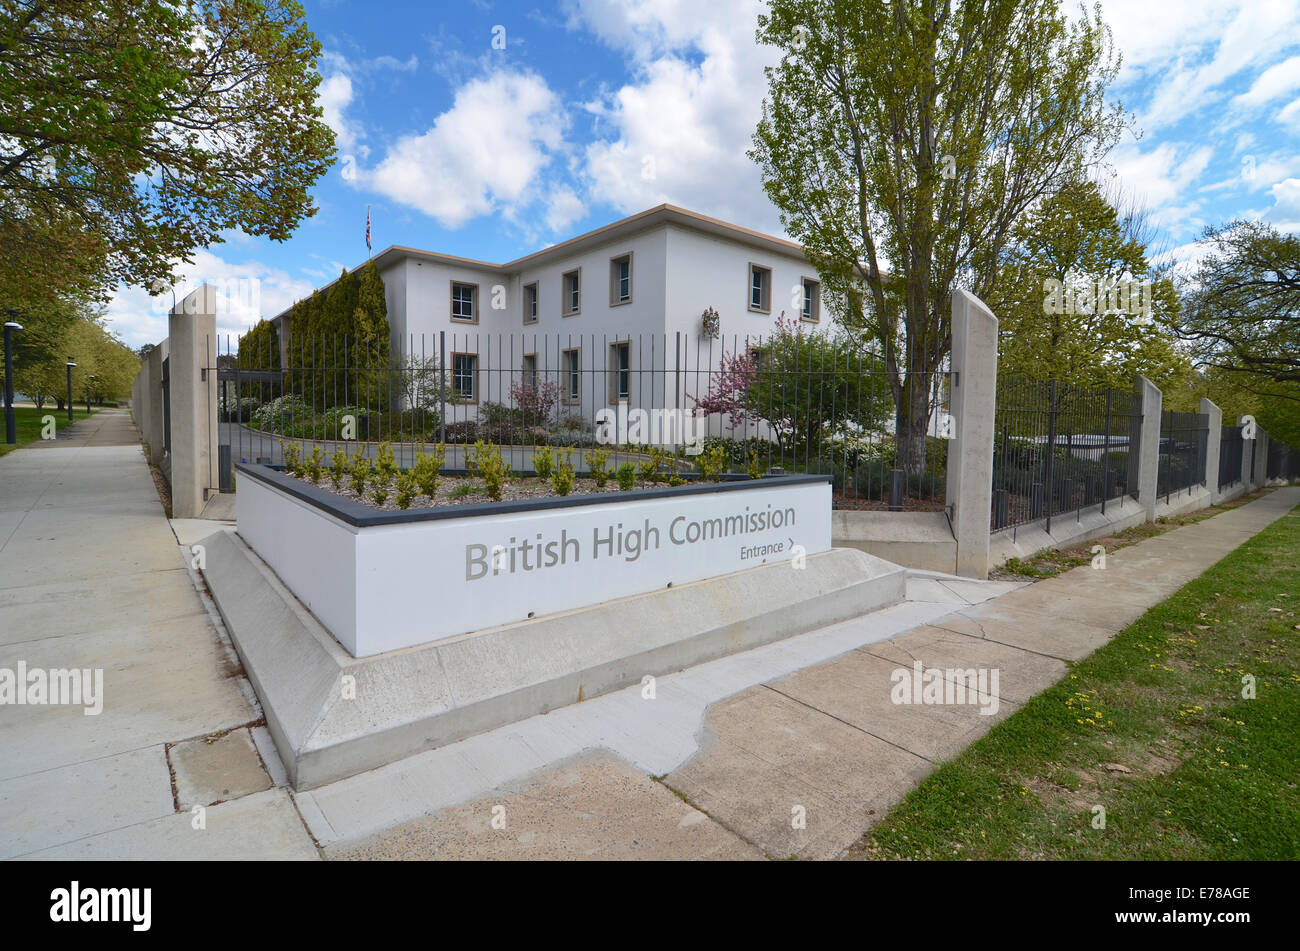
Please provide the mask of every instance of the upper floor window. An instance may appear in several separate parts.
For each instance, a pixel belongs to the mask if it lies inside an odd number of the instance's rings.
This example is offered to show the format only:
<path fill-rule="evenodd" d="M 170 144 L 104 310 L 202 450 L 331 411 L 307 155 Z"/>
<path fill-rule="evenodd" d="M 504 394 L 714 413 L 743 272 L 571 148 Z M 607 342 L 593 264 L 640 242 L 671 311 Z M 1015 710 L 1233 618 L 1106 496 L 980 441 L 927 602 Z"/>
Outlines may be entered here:
<path fill-rule="evenodd" d="M 805 277 L 802 281 L 802 293 L 801 320 L 815 322 L 820 320 L 820 282 Z"/>
<path fill-rule="evenodd" d="M 562 278 L 563 299 L 562 304 L 562 315 L 569 316 L 580 312 L 581 297 L 580 268 L 564 274 Z"/>
<path fill-rule="evenodd" d="M 632 254 L 628 254 L 612 259 L 610 263 L 610 305 L 615 305 L 630 302 L 632 298 Z"/>
<path fill-rule="evenodd" d="M 537 281 L 524 286 L 523 291 L 523 323 L 532 323 L 538 321 L 538 301 L 539 287 Z"/>
<path fill-rule="evenodd" d="M 772 274 L 770 269 L 757 265 L 751 264 L 749 270 L 749 310 L 770 313 L 770 302 Z"/>
<path fill-rule="evenodd" d="M 465 321 L 475 321 L 477 317 L 476 309 L 478 285 L 456 282 L 451 283 L 451 319 Z"/>

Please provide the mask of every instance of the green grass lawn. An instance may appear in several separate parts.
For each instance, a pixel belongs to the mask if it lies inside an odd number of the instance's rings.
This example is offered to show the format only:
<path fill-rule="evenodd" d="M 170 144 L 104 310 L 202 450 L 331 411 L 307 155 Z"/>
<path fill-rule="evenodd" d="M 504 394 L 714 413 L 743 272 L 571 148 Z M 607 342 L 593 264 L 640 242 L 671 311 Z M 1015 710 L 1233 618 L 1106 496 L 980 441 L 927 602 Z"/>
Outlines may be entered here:
<path fill-rule="evenodd" d="M 1038 696 L 955 759 L 941 766 L 854 848 L 852 857 L 890 859 L 1300 859 L 1300 511 L 1298 507 L 1155 608 L 1102 648 L 1076 665 L 1061 683 Z M 1256 699 L 1243 699 L 1243 677 L 1254 676 Z M 1105 828 L 1097 828 L 1096 805 L 1104 807 Z"/>
<path fill-rule="evenodd" d="M 30 406 L 15 406 L 17 444 L 11 445 L 0 440 L 0 456 L 4 454 L 41 438 L 43 426 L 42 420 L 46 415 L 54 417 L 57 428 L 61 429 L 70 424 L 67 418 L 67 409 L 59 410 L 48 404 L 45 408 L 39 410 Z M 88 417 L 84 405 L 74 408 L 74 416 L 77 421 Z"/>

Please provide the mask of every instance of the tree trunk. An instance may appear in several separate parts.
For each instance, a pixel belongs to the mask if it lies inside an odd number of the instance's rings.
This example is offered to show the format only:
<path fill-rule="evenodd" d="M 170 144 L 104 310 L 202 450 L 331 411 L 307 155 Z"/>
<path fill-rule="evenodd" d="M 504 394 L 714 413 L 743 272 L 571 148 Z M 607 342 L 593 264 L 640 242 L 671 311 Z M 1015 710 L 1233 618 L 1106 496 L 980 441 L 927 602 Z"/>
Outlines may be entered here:
<path fill-rule="evenodd" d="M 905 470 L 909 479 L 920 474 L 926 461 L 926 438 L 930 422 L 930 406 L 928 380 L 928 374 L 909 373 L 903 382 L 896 415 L 896 467 Z"/>

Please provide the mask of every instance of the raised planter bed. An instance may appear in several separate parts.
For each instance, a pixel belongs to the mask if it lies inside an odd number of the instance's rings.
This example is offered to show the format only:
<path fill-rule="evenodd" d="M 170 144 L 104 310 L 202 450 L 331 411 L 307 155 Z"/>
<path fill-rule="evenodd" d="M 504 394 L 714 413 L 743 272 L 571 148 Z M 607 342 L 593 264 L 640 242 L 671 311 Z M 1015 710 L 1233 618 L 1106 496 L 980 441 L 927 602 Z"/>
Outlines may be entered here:
<path fill-rule="evenodd" d="M 266 466 L 239 464 L 238 533 L 354 657 L 363 657 L 721 575 L 767 563 L 789 561 L 796 570 L 800 557 L 829 550 L 831 543 L 831 487 L 827 476 L 778 476 L 763 479 L 393 511 L 360 504 Z"/>

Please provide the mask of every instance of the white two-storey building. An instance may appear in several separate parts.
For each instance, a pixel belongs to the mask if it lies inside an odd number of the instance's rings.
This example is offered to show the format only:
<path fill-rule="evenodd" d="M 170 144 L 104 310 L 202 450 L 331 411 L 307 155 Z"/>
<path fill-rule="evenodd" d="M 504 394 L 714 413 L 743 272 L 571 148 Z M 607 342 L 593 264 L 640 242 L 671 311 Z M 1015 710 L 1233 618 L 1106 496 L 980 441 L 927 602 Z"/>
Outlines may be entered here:
<path fill-rule="evenodd" d="M 720 355 L 769 335 L 781 314 L 810 326 L 822 323 L 821 284 L 799 244 L 664 204 L 502 265 L 398 246 L 389 247 L 374 258 L 384 282 L 394 358 L 434 358 L 447 369 L 458 401 L 468 408 L 484 401 L 510 403 L 510 383 L 544 378 L 559 383 L 561 409 L 589 417 L 601 408 L 626 401 L 630 406 L 688 408 L 708 390 L 708 369 L 716 369 Z M 703 331 L 702 314 L 710 308 L 718 314 L 716 337 Z M 282 343 L 291 335 L 288 310 L 276 317 Z"/>

